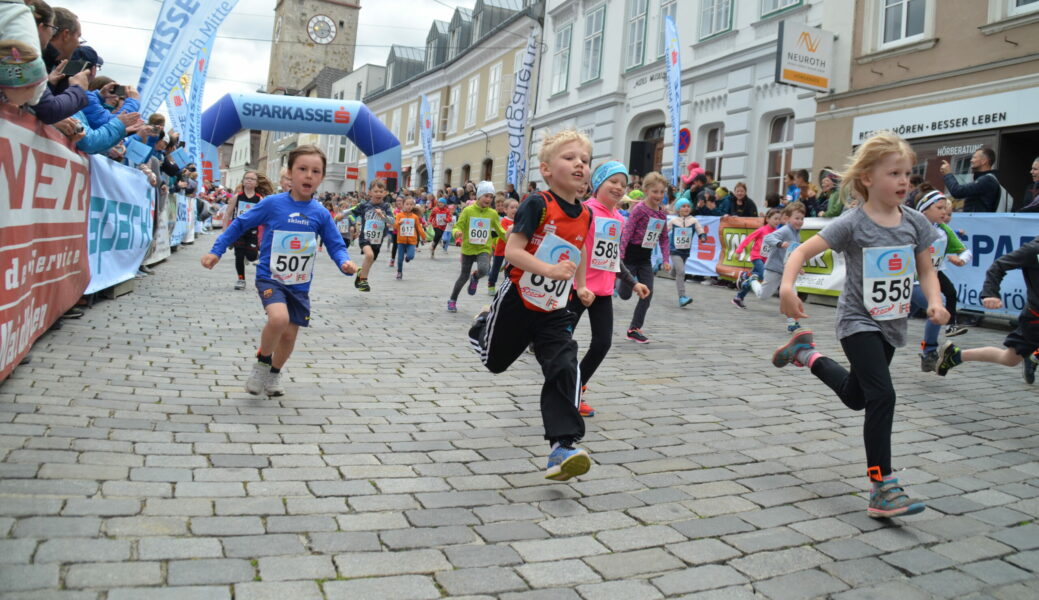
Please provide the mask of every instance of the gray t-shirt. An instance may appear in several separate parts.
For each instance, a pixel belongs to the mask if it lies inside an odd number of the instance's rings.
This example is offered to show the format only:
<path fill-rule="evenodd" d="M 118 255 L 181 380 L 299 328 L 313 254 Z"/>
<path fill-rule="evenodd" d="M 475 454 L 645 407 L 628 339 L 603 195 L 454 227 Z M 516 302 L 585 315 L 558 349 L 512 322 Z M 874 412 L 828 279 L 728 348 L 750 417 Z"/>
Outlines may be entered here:
<path fill-rule="evenodd" d="M 901 246 L 910 246 L 914 255 L 927 251 L 932 243 L 938 238 L 938 232 L 920 212 L 902 206 L 903 217 L 899 225 L 889 228 L 878 225 L 860 208 L 846 211 L 820 231 L 819 235 L 826 240 L 831 249 L 844 254 L 846 271 L 844 288 L 839 299 L 837 311 L 837 338 L 843 339 L 856 333 L 878 331 L 883 335 L 887 342 L 896 347 L 904 346 L 907 329 L 907 319 L 875 320 L 864 305 L 863 282 L 863 258 L 868 249 Z"/>
<path fill-rule="evenodd" d="M 783 248 L 779 248 L 779 244 L 783 242 L 790 244 L 800 243 L 800 230 L 795 230 L 787 224 L 764 237 L 762 249 L 763 253 L 767 253 L 768 258 L 764 266 L 765 270 L 779 273 L 783 272 L 787 254 L 790 248 L 789 245 Z"/>

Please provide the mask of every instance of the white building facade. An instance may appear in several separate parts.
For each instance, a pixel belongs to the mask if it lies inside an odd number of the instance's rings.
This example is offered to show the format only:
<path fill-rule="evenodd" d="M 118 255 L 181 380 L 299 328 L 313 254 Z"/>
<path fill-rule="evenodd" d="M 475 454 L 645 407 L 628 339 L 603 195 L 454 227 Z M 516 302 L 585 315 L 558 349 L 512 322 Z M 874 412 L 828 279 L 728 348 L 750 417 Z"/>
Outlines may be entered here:
<path fill-rule="evenodd" d="M 359 152 L 357 147 L 346 136 L 320 135 L 318 145 L 326 154 L 328 161 L 325 178 L 319 188 L 319 193 L 330 192 L 336 194 L 359 191 L 360 178 L 352 179 L 353 173 L 348 174 L 348 167 L 356 167 Z M 349 101 L 361 101 L 372 90 L 379 89 L 384 86 L 386 67 L 377 65 L 365 64 L 334 82 L 331 88 L 331 98 Z"/>
<path fill-rule="evenodd" d="M 538 182 L 536 151 L 542 135 L 572 126 L 587 133 L 593 141 L 593 164 L 610 159 L 622 160 L 639 176 L 656 169 L 670 178 L 673 152 L 667 102 L 664 54 L 664 17 L 671 14 L 676 22 L 681 49 L 682 83 L 681 127 L 690 130 L 691 145 L 680 157 L 680 174 L 692 161 L 715 173 L 717 179 L 729 187 L 742 180 L 760 208 L 767 192 L 780 191 L 784 172 L 812 166 L 816 92 L 774 83 L 779 23 L 784 20 L 816 26 L 822 24 L 824 0 L 548 0 L 545 19 L 545 49 L 542 58 L 537 107 L 534 115 L 529 177 Z"/>

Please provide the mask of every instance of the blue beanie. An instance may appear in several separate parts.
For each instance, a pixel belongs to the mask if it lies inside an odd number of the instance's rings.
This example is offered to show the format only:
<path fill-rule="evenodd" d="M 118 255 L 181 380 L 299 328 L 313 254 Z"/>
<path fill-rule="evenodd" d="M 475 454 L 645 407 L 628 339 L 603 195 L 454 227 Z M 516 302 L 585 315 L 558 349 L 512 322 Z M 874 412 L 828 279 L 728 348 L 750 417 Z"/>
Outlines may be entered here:
<path fill-rule="evenodd" d="M 677 201 L 674 206 L 674 208 L 676 215 L 682 206 L 687 205 L 692 209 L 692 204 L 687 198 L 682 198 Z"/>
<path fill-rule="evenodd" d="M 591 190 L 593 195 L 603 183 L 612 176 L 619 173 L 624 175 L 626 180 L 630 177 L 626 166 L 618 161 L 609 161 L 596 168 L 592 175 L 591 184 Z"/>

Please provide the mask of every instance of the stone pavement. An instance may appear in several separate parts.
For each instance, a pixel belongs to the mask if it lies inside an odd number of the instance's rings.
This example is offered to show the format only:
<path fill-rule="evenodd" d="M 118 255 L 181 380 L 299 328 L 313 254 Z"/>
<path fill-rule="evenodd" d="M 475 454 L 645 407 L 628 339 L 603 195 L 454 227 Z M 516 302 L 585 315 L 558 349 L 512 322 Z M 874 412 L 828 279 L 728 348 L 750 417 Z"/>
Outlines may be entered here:
<path fill-rule="evenodd" d="M 313 293 L 314 319 L 286 370 L 287 396 L 260 400 L 241 391 L 264 315 L 253 291 L 235 292 L 230 258 L 208 273 L 197 262 L 214 238 L 205 236 L 164 263 L 130 295 L 101 303 L 35 344 L 33 361 L 0 385 L 0 590 L 5 598 L 88 599 L 416 599 L 452 597 L 519 599 L 792 598 L 1039 598 L 1039 387 L 1024 385 L 1019 370 L 972 364 L 943 377 L 921 374 L 912 348 L 897 353 L 892 366 L 899 395 L 894 442 L 895 464 L 912 494 L 930 499 L 926 513 L 889 523 L 867 519 L 861 415 L 850 412 L 805 370 L 772 368 L 770 350 L 787 338 L 775 305 L 750 300 L 747 312 L 731 307 L 727 290 L 691 284 L 694 306 L 678 310 L 671 281 L 660 280 L 646 330 L 654 343 L 640 347 L 620 337 L 634 304 L 619 302 L 615 346 L 590 388 L 588 400 L 597 410 L 585 442 L 596 464 L 588 475 L 569 484 L 546 482 L 541 476 L 547 451 L 538 410 L 539 371 L 529 355 L 502 376 L 486 373 L 463 338 L 468 321 L 489 298 L 461 296 L 459 315 L 444 312 L 445 297 L 457 272 L 457 249 L 433 262 L 422 252 L 397 283 L 383 258 L 374 269 L 372 294 L 361 294 L 321 255 Z M 835 352 L 832 308 L 808 306 L 822 351 Z M 1000 343 L 1005 332 L 978 328 L 958 339 L 969 345 Z M 919 337 L 923 323 L 913 321 L 910 338 Z"/>

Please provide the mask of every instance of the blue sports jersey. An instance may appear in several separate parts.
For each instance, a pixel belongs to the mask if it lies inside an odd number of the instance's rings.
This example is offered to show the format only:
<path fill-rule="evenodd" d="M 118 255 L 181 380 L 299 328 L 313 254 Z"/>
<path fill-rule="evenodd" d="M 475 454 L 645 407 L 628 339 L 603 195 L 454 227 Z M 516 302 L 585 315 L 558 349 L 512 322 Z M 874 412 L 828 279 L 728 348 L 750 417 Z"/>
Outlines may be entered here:
<path fill-rule="evenodd" d="M 317 237 L 321 238 L 328 250 L 329 256 L 338 267 L 350 259 L 345 245 L 335 223 L 327 209 L 313 199 L 303 202 L 293 200 L 289 193 L 285 192 L 268 197 L 238 218 L 214 242 L 211 252 L 220 257 L 232 243 L 248 230 L 261 226 L 265 228 L 257 266 L 257 279 L 266 279 L 280 282 L 295 291 L 304 292 L 309 291 L 317 250 Z"/>

